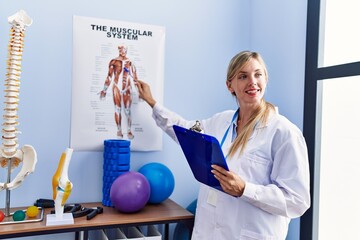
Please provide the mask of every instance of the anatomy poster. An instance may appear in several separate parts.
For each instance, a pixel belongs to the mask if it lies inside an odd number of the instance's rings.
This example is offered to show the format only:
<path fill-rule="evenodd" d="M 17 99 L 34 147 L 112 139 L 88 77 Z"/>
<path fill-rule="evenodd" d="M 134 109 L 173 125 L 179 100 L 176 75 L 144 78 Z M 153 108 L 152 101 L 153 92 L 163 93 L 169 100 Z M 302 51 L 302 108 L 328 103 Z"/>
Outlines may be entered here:
<path fill-rule="evenodd" d="M 74 16 L 73 21 L 73 71 L 72 94 L 71 131 L 70 145 L 76 151 L 102 151 L 104 139 L 122 139 L 131 141 L 130 147 L 132 151 L 152 151 L 161 150 L 162 144 L 162 133 L 152 118 L 152 111 L 145 101 L 139 99 L 137 87 L 135 83 L 137 79 L 147 82 L 151 86 L 153 97 L 162 103 L 163 92 L 164 57 L 165 41 L 165 27 L 87 17 Z"/>

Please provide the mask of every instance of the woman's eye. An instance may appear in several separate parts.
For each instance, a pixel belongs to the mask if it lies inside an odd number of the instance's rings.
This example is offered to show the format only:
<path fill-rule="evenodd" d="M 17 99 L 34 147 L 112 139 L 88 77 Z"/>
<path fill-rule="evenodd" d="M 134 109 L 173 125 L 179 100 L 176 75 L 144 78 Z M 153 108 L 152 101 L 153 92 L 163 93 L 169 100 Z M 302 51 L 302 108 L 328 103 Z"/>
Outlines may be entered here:
<path fill-rule="evenodd" d="M 238 79 L 243 80 L 247 78 L 247 76 L 245 75 L 240 75 L 238 78 Z"/>
<path fill-rule="evenodd" d="M 259 78 L 260 76 L 261 78 L 263 74 L 261 73 L 256 73 L 256 75 L 255 76 Z"/>

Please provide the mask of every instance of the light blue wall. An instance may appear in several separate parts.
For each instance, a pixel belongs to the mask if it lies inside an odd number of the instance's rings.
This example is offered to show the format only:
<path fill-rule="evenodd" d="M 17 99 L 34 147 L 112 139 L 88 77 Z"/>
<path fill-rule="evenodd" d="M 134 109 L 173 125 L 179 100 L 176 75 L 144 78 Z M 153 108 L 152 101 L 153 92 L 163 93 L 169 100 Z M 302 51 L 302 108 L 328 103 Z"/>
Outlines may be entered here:
<path fill-rule="evenodd" d="M 265 1 L 259 0 L 251 1 L 251 38 L 251 48 L 261 52 L 267 63 L 269 72 L 269 79 L 267 99 L 275 104 L 279 107 L 279 111 L 286 116 L 292 121 L 301 129 L 303 124 L 303 100 L 304 86 L 305 64 L 306 20 L 307 8 L 307 0 L 295 0 L 291 1 L 279 0 Z"/>
<path fill-rule="evenodd" d="M 26 31 L 21 83 L 19 113 L 20 146 L 31 143 L 38 152 L 38 162 L 35 172 L 29 176 L 20 187 L 11 192 L 11 206 L 31 205 L 37 198 L 51 198 L 51 179 L 62 151 L 69 146 L 70 130 L 71 91 L 75 92 L 80 89 L 71 89 L 72 65 L 72 16 L 76 15 L 164 26 L 166 30 L 164 98 L 164 104 L 190 120 L 208 117 L 218 111 L 235 107 L 234 99 L 226 92 L 225 79 L 227 63 L 234 54 L 245 49 L 260 51 L 268 64 L 270 79 L 267 95 L 268 99 L 278 105 L 281 112 L 302 128 L 305 41 L 306 0 L 287 1 L 283 0 L 268 1 L 254 0 L 200 0 L 196 1 L 140 0 L 128 1 L 116 0 L 91 1 L 1 0 L 0 6 L 0 74 L 5 80 L 9 25 L 6 18 L 23 8 L 35 21 Z M 163 143 L 163 151 L 143 153 L 133 152 L 131 156 L 132 169 L 136 170 L 147 162 L 157 161 L 167 165 L 175 176 L 176 186 L 171 198 L 185 207 L 196 198 L 198 185 L 192 176 L 179 147 L 164 134 Z M 102 152 L 79 152 L 75 149 L 70 166 L 69 176 L 75 187 L 68 202 L 102 201 Z M 298 239 L 298 221 L 293 221 L 288 239 Z M 6 182 L 6 171 L 0 169 L 0 182 Z M 4 190 L 0 195 L 0 208 L 4 206 L 5 196 Z"/>

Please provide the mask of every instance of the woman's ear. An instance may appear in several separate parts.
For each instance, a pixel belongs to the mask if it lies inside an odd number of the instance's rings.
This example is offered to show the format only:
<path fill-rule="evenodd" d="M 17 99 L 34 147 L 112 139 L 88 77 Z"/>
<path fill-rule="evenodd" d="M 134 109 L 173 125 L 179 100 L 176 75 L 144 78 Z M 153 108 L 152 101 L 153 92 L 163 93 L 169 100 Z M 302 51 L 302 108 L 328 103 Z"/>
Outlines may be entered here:
<path fill-rule="evenodd" d="M 236 96 L 236 94 L 234 90 L 230 87 L 228 87 L 228 89 L 233 96 Z"/>
<path fill-rule="evenodd" d="M 234 91 L 231 86 L 231 82 L 230 81 L 226 81 L 226 84 L 229 91 L 232 92 Z"/>
<path fill-rule="evenodd" d="M 227 87 L 230 92 L 232 95 L 236 96 L 235 92 L 231 86 L 231 82 L 227 81 Z"/>

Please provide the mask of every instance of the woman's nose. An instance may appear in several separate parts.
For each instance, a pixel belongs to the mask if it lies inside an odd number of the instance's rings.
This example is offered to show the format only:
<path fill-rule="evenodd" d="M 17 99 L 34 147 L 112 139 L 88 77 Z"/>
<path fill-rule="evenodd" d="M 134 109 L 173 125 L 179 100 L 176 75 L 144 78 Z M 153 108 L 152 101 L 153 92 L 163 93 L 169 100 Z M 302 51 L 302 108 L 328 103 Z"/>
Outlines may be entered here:
<path fill-rule="evenodd" d="M 249 83 L 247 83 L 251 86 L 253 85 L 256 86 L 257 85 L 257 81 L 255 77 L 254 76 L 250 76 L 249 79 Z"/>

